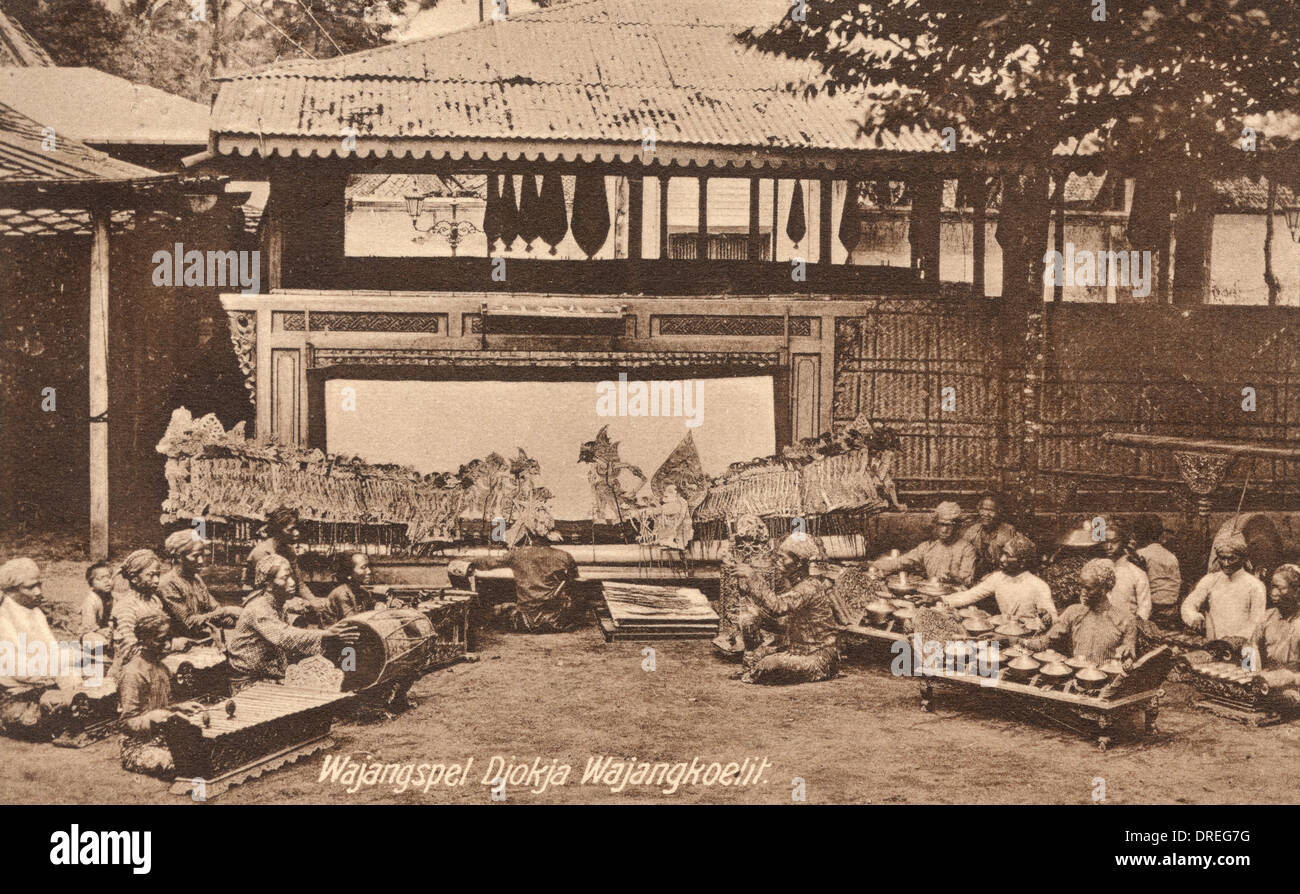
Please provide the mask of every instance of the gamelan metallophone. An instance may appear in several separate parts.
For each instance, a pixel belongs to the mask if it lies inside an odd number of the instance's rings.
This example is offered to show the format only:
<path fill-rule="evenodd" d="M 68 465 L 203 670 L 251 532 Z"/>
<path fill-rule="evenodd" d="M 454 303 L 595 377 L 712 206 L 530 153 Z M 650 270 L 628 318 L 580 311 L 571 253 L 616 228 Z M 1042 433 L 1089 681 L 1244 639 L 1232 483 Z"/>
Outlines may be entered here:
<path fill-rule="evenodd" d="M 1265 679 L 1256 672 L 1245 669 L 1240 663 L 1215 661 L 1196 664 L 1183 661 L 1184 677 L 1202 696 L 1195 706 L 1253 726 L 1271 725 L 1283 721 L 1282 704 Z"/>
<path fill-rule="evenodd" d="M 335 711 L 353 696 L 349 693 L 291 687 L 262 681 L 240 691 L 235 696 L 191 717 L 172 716 L 164 726 L 164 735 L 173 758 L 177 778 L 171 792 L 184 795 L 199 787 L 204 798 L 213 798 L 228 787 L 332 745 L 329 735 Z"/>

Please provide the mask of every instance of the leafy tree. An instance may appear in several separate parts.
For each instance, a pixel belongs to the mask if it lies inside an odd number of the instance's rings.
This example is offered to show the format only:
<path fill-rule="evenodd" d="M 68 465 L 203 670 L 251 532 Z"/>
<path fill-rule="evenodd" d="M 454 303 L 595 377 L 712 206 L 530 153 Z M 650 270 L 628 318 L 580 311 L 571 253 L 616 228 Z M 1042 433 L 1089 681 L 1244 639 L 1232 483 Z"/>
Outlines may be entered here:
<path fill-rule="evenodd" d="M 1033 261 L 1046 242 L 1048 184 L 1042 172 L 1054 156 L 1089 149 L 1104 151 L 1107 161 L 1140 175 L 1155 170 L 1167 183 L 1201 182 L 1230 170 L 1280 170 L 1286 164 L 1280 160 L 1263 169 L 1253 165 L 1269 150 L 1294 150 L 1298 127 L 1280 135 L 1261 132 L 1256 154 L 1242 152 L 1244 128 L 1282 119 L 1300 107 L 1300 12 L 1293 0 L 908 0 L 817 0 L 796 5 L 776 27 L 742 34 L 743 40 L 764 50 L 820 63 L 820 73 L 803 87 L 811 92 L 868 89 L 879 99 L 866 110 L 864 128 L 955 127 L 962 135 L 960 151 L 970 156 L 1027 159 L 1040 171 L 1004 180 L 1004 192 L 1028 210 L 1013 220 L 1006 281 L 1032 291 L 1039 270 Z"/>

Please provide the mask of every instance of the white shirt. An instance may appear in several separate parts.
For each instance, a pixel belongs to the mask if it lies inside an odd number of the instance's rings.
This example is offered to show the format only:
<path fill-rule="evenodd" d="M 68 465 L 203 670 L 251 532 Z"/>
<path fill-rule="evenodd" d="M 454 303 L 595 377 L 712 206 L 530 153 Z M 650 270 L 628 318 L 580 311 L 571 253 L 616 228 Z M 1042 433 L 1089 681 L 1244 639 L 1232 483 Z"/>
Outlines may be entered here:
<path fill-rule="evenodd" d="M 1130 562 L 1126 556 L 1122 556 L 1118 561 L 1114 561 L 1116 583 L 1109 594 L 1109 601 L 1115 608 L 1144 620 L 1149 619 L 1152 611 L 1152 602 L 1149 582 L 1146 573 Z"/>
<path fill-rule="evenodd" d="M 4 598 L 0 605 L 0 644 L 0 648 L 13 650 L 3 663 L 13 662 L 15 677 L 58 676 L 61 662 L 57 641 L 42 611 L 38 608 L 29 608 L 22 606 L 13 598 Z M 40 672 L 43 663 L 45 672 Z"/>
<path fill-rule="evenodd" d="M 973 604 L 991 595 L 995 598 L 1001 614 L 1007 617 L 1027 617 L 1045 613 L 1055 622 L 1058 616 L 1050 594 L 1050 588 L 1042 579 L 1026 570 L 1011 576 L 1000 570 L 988 575 L 971 588 L 944 597 L 944 602 L 955 608 Z"/>
<path fill-rule="evenodd" d="M 1241 568 L 1229 577 L 1222 571 L 1215 571 L 1203 577 L 1182 604 L 1181 613 L 1184 622 L 1193 627 L 1204 617 L 1206 635 L 1210 640 L 1237 636 L 1251 641 L 1266 615 L 1266 588 L 1258 578 Z M 1208 600 L 1208 613 L 1203 616 L 1202 611 Z"/>

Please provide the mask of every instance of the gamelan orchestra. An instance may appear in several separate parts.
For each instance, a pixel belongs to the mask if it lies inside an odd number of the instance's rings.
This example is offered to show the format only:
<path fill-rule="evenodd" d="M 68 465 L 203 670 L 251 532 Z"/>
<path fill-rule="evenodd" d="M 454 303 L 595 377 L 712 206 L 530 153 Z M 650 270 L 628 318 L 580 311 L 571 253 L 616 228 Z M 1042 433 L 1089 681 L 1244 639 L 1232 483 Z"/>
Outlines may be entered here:
<path fill-rule="evenodd" d="M 967 504 L 941 499 L 911 543 L 879 552 L 880 519 L 904 509 L 890 473 L 898 435 L 867 420 L 707 476 L 689 435 L 651 477 L 622 460 L 608 425 L 580 447 L 576 460 L 591 467 L 593 517 L 607 516 L 605 544 L 628 560 L 613 570 L 593 568 L 597 526 L 565 532 L 552 518 L 542 468 L 521 449 L 513 462 L 495 454 L 440 476 L 253 443 L 211 418 L 195 420 L 179 410 L 162 442 L 170 488 L 161 542 L 85 568 L 85 594 L 76 614 L 51 622 L 43 610 L 42 568 L 29 557 L 11 557 L 0 566 L 0 725 L 7 736 L 74 746 L 116 735 L 123 769 L 174 781 L 174 791 L 216 793 L 254 774 L 329 746 L 334 719 L 381 722 L 413 705 L 407 691 L 421 676 L 458 661 L 473 661 L 476 637 L 485 626 L 510 637 L 589 629 L 609 642 L 696 639 L 736 684 L 792 685 L 831 680 L 851 662 L 917 678 L 924 710 L 945 690 L 969 693 L 964 705 L 998 701 L 999 711 L 1095 736 L 1103 749 L 1122 733 L 1151 734 L 1168 678 L 1192 684 L 1199 708 L 1254 725 L 1288 720 L 1300 705 L 1300 565 L 1287 561 L 1278 532 L 1264 514 L 1238 515 L 1210 535 L 1208 565 L 1195 568 L 1158 514 L 1120 513 L 1076 518 L 1057 530 L 1021 530 L 1012 494 L 988 494 Z M 399 582 L 393 542 L 364 541 L 349 516 L 403 528 L 446 577 L 439 584 Z M 235 571 L 212 589 L 207 579 L 217 558 Z M 251 548 L 235 547 L 250 529 L 259 533 Z"/>

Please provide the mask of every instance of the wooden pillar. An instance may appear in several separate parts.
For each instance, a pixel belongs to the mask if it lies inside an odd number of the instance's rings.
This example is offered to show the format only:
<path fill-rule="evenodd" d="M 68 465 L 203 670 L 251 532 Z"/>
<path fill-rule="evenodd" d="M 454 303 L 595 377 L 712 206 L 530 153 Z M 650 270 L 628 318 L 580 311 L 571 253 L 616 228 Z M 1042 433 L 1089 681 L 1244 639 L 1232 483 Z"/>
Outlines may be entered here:
<path fill-rule="evenodd" d="M 971 192 L 973 207 L 973 261 L 972 294 L 981 298 L 986 296 L 986 271 L 985 267 L 986 241 L 987 180 L 981 171 L 973 180 L 974 186 Z"/>
<path fill-rule="evenodd" d="M 92 208 L 90 212 L 92 235 L 90 266 L 89 300 L 88 354 L 90 431 L 89 436 L 89 473 L 90 513 L 89 554 L 92 561 L 107 558 L 109 547 L 108 374 L 109 242 L 110 208 Z"/>
<path fill-rule="evenodd" d="M 771 240 L 771 258 L 774 262 L 778 258 L 779 236 L 779 186 L 780 180 L 774 177 L 772 181 L 773 190 Z"/>
<path fill-rule="evenodd" d="M 1056 174 L 1056 187 L 1053 206 L 1054 216 L 1054 248 L 1060 258 L 1065 259 L 1065 211 L 1066 207 L 1065 196 L 1066 183 L 1068 179 L 1068 172 L 1063 170 Z M 1063 269 L 1061 278 L 1054 282 L 1052 298 L 1053 302 L 1064 302 L 1064 282 L 1066 274 Z"/>
<path fill-rule="evenodd" d="M 762 246 L 762 240 L 760 230 L 760 180 L 756 177 L 752 177 L 749 184 L 749 233 L 747 257 L 750 262 L 761 260 Z"/>
<path fill-rule="evenodd" d="M 709 255 L 708 218 L 708 176 L 699 176 L 698 181 L 698 210 L 697 233 L 697 260 L 707 260 Z"/>
<path fill-rule="evenodd" d="M 669 258 L 668 210 L 669 190 L 669 176 L 665 174 L 659 176 L 659 225 L 660 259 L 665 260 Z"/>
<path fill-rule="evenodd" d="M 628 255 L 632 260 L 637 261 L 641 259 L 643 248 L 643 176 L 633 176 L 628 178 L 629 195 L 628 206 Z"/>
<path fill-rule="evenodd" d="M 819 181 L 818 211 L 819 215 L 818 236 L 818 264 L 824 267 L 829 267 L 832 262 L 832 189 L 833 181 L 829 178 L 823 177 Z"/>
<path fill-rule="evenodd" d="M 641 292 L 642 257 L 643 253 L 643 203 L 644 181 L 640 175 L 628 177 L 628 253 L 632 286 L 634 291 Z"/>

